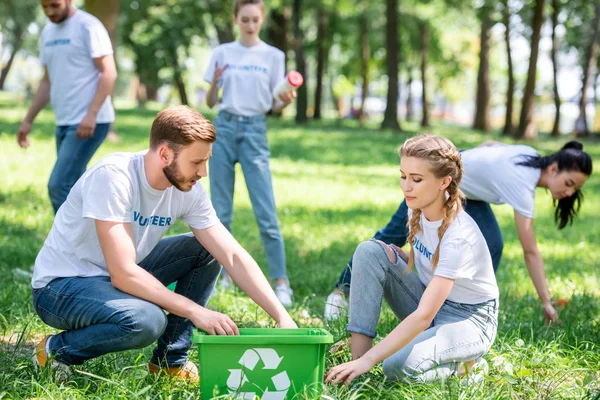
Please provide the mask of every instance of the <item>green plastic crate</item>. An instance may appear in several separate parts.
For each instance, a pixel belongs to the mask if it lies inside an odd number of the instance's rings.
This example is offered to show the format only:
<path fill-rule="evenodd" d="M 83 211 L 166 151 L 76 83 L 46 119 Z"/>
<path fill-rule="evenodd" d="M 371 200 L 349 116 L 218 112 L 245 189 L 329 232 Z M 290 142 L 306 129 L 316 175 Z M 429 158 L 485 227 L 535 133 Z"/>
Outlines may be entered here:
<path fill-rule="evenodd" d="M 200 370 L 200 380 L 202 399 L 206 400 L 217 396 L 230 395 L 237 398 L 252 399 L 258 396 L 263 400 L 275 400 L 292 399 L 295 394 L 307 392 L 316 395 L 321 391 L 324 369 L 326 350 L 333 341 L 331 334 L 324 329 L 312 328 L 285 329 L 249 328 L 239 328 L 240 336 L 224 336 L 208 335 L 201 331 L 193 330 L 192 341 L 198 345 Z"/>

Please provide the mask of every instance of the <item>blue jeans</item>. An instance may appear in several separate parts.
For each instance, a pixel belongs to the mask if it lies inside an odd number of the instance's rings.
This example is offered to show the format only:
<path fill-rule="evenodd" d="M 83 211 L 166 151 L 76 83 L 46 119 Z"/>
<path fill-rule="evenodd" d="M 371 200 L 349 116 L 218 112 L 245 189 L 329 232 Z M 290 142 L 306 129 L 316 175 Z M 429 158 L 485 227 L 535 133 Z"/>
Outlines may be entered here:
<path fill-rule="evenodd" d="M 477 224 L 485 239 L 491 255 L 494 271 L 496 271 L 500 263 L 504 244 L 501 231 L 497 221 L 489 203 L 475 200 L 467 200 L 464 209 L 473 219 Z M 395 245 L 401 248 L 405 244 L 409 233 L 408 224 L 408 208 L 404 199 L 399 207 L 385 227 L 381 229 L 375 234 L 374 239 L 380 240 L 386 243 Z M 347 294 L 349 294 L 353 261 L 351 258 L 342 272 L 336 284 L 337 288 Z"/>
<path fill-rule="evenodd" d="M 171 313 L 167 316 L 159 306 L 116 289 L 107 276 L 93 277 L 79 277 L 57 278 L 43 288 L 33 290 L 34 308 L 44 323 L 64 331 L 52 337 L 50 344 L 50 353 L 59 361 L 69 365 L 79 365 L 85 361 L 108 353 L 145 347 L 157 341 L 151 362 L 174 367 L 183 365 L 187 360 L 191 342 L 192 324 L 189 320 Z M 207 303 L 220 271 L 220 265 L 192 234 L 184 234 L 163 239 L 139 265 L 165 285 L 177 282 L 175 292 L 203 306 Z"/>
<path fill-rule="evenodd" d="M 434 318 L 430 327 L 419 334 L 407 345 L 383 361 L 383 371 L 388 379 L 393 380 L 404 378 L 420 382 L 440 380 L 456 374 L 460 363 L 477 359 L 487 353 L 495 340 L 497 329 L 498 299 L 494 299 L 478 304 L 470 304 L 458 303 L 446 300 Z M 371 337 L 375 337 L 383 298 L 388 303 L 397 317 L 402 320 L 415 311 L 426 288 L 413 271 L 406 273 L 406 264 L 396 253 L 396 262 L 391 261 L 381 243 L 372 239 L 359 245 L 354 255 L 353 281 L 350 290 L 350 298 L 348 331 L 362 334 Z"/>
<path fill-rule="evenodd" d="M 107 135 L 110 127 L 109 123 L 97 124 L 93 136 L 87 139 L 81 139 L 76 136 L 77 125 L 61 126 L 57 126 L 56 133 L 56 139 L 57 159 L 51 174 L 48 184 L 48 192 L 55 214 L 65 201 L 71 189 L 85 171 L 88 163 Z"/>
<path fill-rule="evenodd" d="M 240 162 L 265 251 L 271 279 L 286 278 L 286 265 L 284 243 L 277 217 L 270 166 L 270 151 L 266 131 L 266 119 L 264 115 L 245 117 L 221 111 L 214 122 L 217 133 L 217 140 L 213 145 L 209 176 L 212 202 L 218 217 L 226 228 L 230 231 L 233 217 L 233 200 L 235 177 L 235 163 Z"/>

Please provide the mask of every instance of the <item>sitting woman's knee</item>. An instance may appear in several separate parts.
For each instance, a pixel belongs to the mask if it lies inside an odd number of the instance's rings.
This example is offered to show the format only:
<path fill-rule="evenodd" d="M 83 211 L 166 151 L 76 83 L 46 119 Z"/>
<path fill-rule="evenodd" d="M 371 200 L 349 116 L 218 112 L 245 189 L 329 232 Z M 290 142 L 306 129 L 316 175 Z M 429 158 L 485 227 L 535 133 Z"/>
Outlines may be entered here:
<path fill-rule="evenodd" d="M 384 374 L 389 381 L 403 380 L 416 381 L 419 373 L 415 370 L 407 367 L 406 363 L 400 363 L 389 358 L 385 360 L 384 359 L 382 367 Z"/>
<path fill-rule="evenodd" d="M 390 258 L 389 252 L 387 254 L 387 249 L 391 250 L 386 244 L 380 241 L 376 240 L 368 240 L 359 244 L 354 254 L 353 259 L 353 264 L 365 260 L 371 261 L 375 257 L 379 256 L 385 252 L 389 260 Z"/>

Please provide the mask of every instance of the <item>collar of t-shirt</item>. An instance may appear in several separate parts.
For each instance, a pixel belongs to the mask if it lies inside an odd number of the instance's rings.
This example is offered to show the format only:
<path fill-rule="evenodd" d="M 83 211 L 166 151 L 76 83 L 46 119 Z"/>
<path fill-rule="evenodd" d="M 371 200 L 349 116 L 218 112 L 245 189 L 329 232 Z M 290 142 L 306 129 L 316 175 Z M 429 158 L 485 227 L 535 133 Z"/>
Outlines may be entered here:
<path fill-rule="evenodd" d="M 141 158 L 141 162 L 139 163 L 140 167 L 137 172 L 140 181 L 144 190 L 149 194 L 153 196 L 159 197 L 164 194 L 165 190 L 161 190 L 153 188 L 148 182 L 145 170 L 145 154 L 148 152 L 146 151 L 139 153 Z"/>

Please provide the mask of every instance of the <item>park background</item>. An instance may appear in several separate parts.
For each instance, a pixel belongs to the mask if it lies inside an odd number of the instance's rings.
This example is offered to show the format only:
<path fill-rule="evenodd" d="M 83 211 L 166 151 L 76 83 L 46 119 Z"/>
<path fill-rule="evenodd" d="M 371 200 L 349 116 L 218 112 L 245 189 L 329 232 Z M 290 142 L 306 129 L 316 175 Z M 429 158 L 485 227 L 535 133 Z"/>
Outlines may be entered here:
<path fill-rule="evenodd" d="M 359 242 L 366 239 L 387 222 L 401 200 L 396 149 L 408 136 L 427 131 L 447 137 L 465 149 L 489 139 L 533 145 L 544 155 L 557 150 L 576 133 L 597 164 L 600 159 L 598 93 L 600 0 L 501 1 L 481 0 L 371 0 L 347 1 L 281 0 L 268 3 L 262 39 L 286 52 L 288 70 L 299 70 L 307 79 L 296 100 L 282 115 L 268 119 L 274 186 L 295 301 L 291 313 L 302 326 L 326 326 L 339 341 L 347 337 L 343 320 L 329 323 L 322 320 L 324 301 L 340 271 Z M 0 398 L 198 398 L 198 388 L 149 377 L 144 370 L 150 349 L 102 357 L 80 367 L 71 381 L 61 385 L 50 376 L 34 374 L 29 358 L 33 345 L 51 331 L 33 313 L 29 281 L 30 268 L 53 222 L 45 185 L 55 159 L 53 114 L 47 108 L 35 122 L 30 149 L 19 149 L 14 137 L 43 72 L 38 60 L 39 34 L 46 21 L 37 0 L 3 0 L 0 4 L 0 270 Z M 487 358 L 492 368 L 483 386 L 464 387 L 457 381 L 415 386 L 383 382 L 382 370 L 376 369 L 351 393 L 345 388 L 326 387 L 323 395 L 332 398 L 577 398 L 598 396 L 600 385 L 600 288 L 597 267 L 600 227 L 597 212 L 600 201 L 598 178 L 593 175 L 584 188 L 585 201 L 579 217 L 572 226 L 560 232 L 554 228 L 550 195 L 541 190 L 536 199 L 536 228 L 552 295 L 571 300 L 560 312 L 560 326 L 545 327 L 536 294 L 526 271 L 509 206 L 494 207 L 507 244 L 497 278 L 501 291 L 500 334 Z M 213 47 L 235 39 L 230 0 L 87 0 L 73 3 L 99 17 L 108 28 L 115 47 L 119 76 L 113 99 L 118 111 L 113 135 L 100 149 L 91 163 L 112 152 L 144 150 L 153 117 L 165 105 L 187 103 L 214 118 L 216 111 L 206 109 L 203 76 Z M 242 176 L 238 168 L 233 233 L 265 270 L 266 262 Z M 268 325 L 268 319 L 242 293 L 218 291 L 208 306 L 231 315 L 241 326 Z M 398 323 L 386 308 L 380 323 L 380 338 Z M 350 358 L 347 348 L 327 356 L 327 367 Z M 170 233 L 183 233 L 187 228 L 178 223 Z"/>

